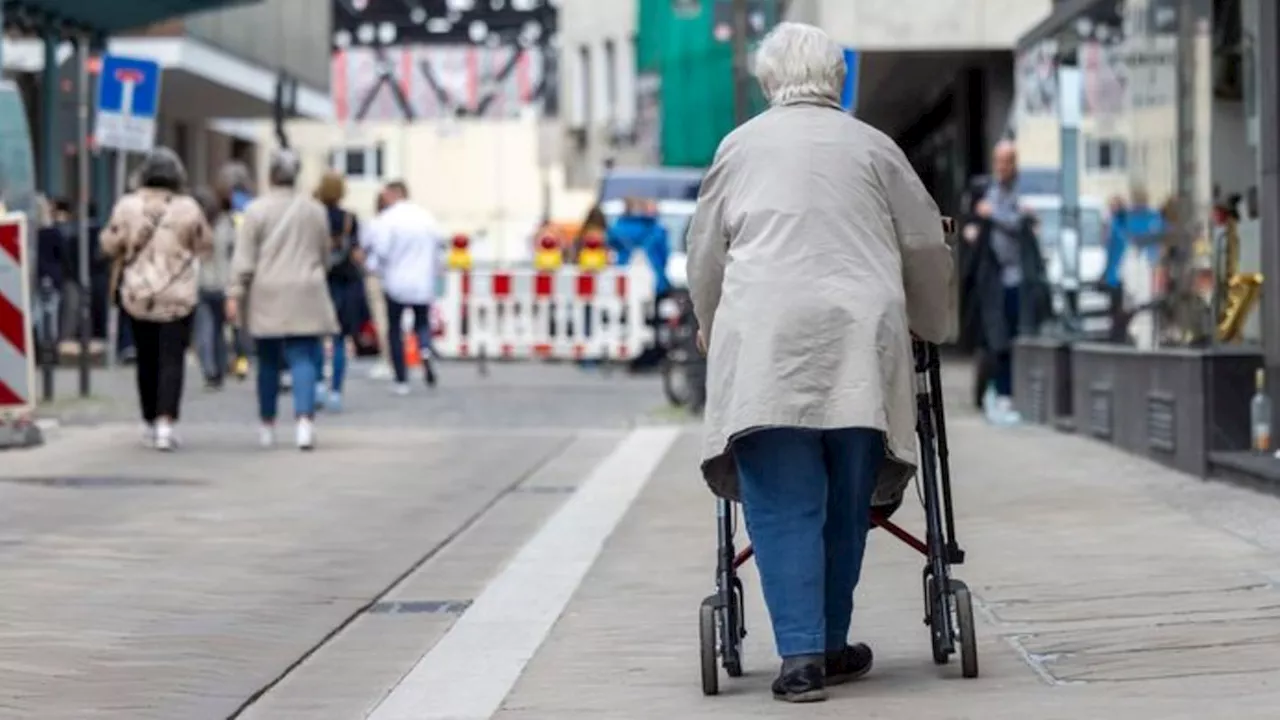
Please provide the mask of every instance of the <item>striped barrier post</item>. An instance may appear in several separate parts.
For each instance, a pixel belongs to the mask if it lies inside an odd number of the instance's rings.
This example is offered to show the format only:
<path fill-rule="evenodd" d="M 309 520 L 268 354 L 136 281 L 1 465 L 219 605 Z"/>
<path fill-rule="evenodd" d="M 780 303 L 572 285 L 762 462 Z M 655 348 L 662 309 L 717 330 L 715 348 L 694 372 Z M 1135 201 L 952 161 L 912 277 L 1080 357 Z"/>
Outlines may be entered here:
<path fill-rule="evenodd" d="M 30 301 L 31 294 L 26 219 L 22 213 L 10 213 L 0 216 L 0 447 L 31 443 L 38 440 L 38 432 L 30 422 L 35 399 L 35 370 Z"/>

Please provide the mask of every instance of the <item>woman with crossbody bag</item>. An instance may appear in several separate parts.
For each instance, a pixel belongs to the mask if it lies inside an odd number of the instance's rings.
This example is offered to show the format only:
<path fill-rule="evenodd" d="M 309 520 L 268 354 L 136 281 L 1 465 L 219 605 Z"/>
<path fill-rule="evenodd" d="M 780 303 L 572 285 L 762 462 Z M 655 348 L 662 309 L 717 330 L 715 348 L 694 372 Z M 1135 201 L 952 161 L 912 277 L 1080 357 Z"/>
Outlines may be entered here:
<path fill-rule="evenodd" d="M 328 220 L 323 206 L 310 196 L 295 191 L 300 163 L 293 151 L 273 151 L 269 165 L 270 189 L 246 208 L 233 255 L 226 312 L 229 322 L 244 322 L 257 347 L 257 386 L 261 426 L 258 440 L 264 447 L 274 445 L 281 373 L 286 363 L 292 378 L 293 409 L 297 420 L 296 447 L 309 451 L 315 444 L 314 418 L 316 407 L 317 365 L 315 361 L 324 337 L 335 335 L 339 329 L 326 279 L 330 247 Z"/>
<path fill-rule="evenodd" d="M 326 210 L 331 243 L 328 276 L 328 285 L 340 329 L 338 334 L 332 337 L 332 368 L 328 393 L 324 401 L 325 409 L 332 411 L 341 411 L 343 387 L 347 363 L 347 340 L 356 338 L 369 314 L 365 292 L 362 250 L 358 244 L 359 226 L 354 214 L 341 207 L 341 202 L 345 194 L 345 181 L 339 173 L 328 172 L 322 178 L 315 194 Z M 318 360 L 323 368 L 323 355 Z M 323 385 L 317 392 L 323 392 Z"/>
<path fill-rule="evenodd" d="M 169 148 L 158 147 L 149 154 L 137 172 L 138 188 L 118 200 L 100 240 L 104 255 L 113 259 L 118 275 L 111 284 L 118 284 L 120 303 L 132 328 L 136 352 L 136 377 L 142 416 L 145 423 L 144 441 L 150 446 L 166 452 L 175 448 L 178 442 L 174 427 L 179 418 L 184 379 L 185 355 L 190 339 L 193 313 L 198 301 L 198 271 L 200 260 L 212 251 L 212 235 L 200 205 L 185 193 L 188 178 L 180 158 Z"/>

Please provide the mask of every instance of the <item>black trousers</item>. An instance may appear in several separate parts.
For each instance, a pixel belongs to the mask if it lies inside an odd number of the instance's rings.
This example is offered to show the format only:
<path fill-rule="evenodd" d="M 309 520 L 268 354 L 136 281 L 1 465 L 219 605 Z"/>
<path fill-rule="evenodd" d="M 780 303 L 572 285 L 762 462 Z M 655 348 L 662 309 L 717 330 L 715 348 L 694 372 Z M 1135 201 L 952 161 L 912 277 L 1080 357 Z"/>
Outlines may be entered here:
<path fill-rule="evenodd" d="M 172 321 L 156 322 L 131 318 L 136 354 L 136 374 L 140 405 L 143 418 L 148 424 L 160 417 L 166 417 L 176 421 L 179 417 L 185 368 L 185 355 L 191 336 L 192 315 Z"/>

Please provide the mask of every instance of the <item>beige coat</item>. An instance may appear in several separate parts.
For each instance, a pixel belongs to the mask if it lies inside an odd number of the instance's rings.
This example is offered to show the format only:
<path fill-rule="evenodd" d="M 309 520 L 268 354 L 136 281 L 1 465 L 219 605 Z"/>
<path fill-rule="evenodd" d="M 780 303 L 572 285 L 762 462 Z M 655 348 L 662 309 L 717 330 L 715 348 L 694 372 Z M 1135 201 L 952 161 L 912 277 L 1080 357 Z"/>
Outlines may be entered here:
<path fill-rule="evenodd" d="M 111 217 L 100 238 L 103 253 L 118 262 L 119 276 L 113 281 L 118 284 L 123 308 L 132 317 L 146 321 L 163 322 L 185 317 L 193 311 L 197 301 L 199 263 L 202 257 L 207 257 L 212 247 L 211 232 L 200 207 L 191 197 L 156 189 L 144 188 L 120 198 L 113 210 Z"/>
<path fill-rule="evenodd" d="M 738 479 L 729 446 L 733 439 L 753 430 L 778 426 L 816 429 L 873 428 L 885 432 L 889 457 L 877 488 L 877 505 L 899 498 L 916 465 L 914 374 L 909 327 L 926 340 L 943 341 L 952 326 L 952 256 L 943 236 L 938 209 L 900 149 L 888 137 L 825 101 L 802 101 L 770 109 L 730 134 L 722 143 L 703 182 L 689 236 L 689 282 L 699 325 L 709 342 L 705 440 L 702 470 L 712 490 L 721 496 L 738 499 Z"/>
<path fill-rule="evenodd" d="M 275 189 L 254 201 L 245 209 L 232 260 L 228 297 L 242 301 L 241 318 L 251 335 L 257 338 L 331 335 L 339 332 L 326 278 L 331 239 L 326 211 L 319 202 L 309 196 L 285 189 Z"/>

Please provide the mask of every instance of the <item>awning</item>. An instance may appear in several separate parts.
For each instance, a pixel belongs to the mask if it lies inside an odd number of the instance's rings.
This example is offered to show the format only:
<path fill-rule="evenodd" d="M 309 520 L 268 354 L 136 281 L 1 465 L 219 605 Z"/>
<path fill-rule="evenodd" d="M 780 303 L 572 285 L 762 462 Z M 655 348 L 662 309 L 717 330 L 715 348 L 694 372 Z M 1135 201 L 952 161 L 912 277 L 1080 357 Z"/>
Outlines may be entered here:
<path fill-rule="evenodd" d="M 110 34 L 122 31 L 142 28 L 170 18 L 237 5 L 256 3 L 260 0 L 2 0 L 6 24 L 21 23 L 26 15 L 34 25 L 49 20 L 89 30 Z"/>

